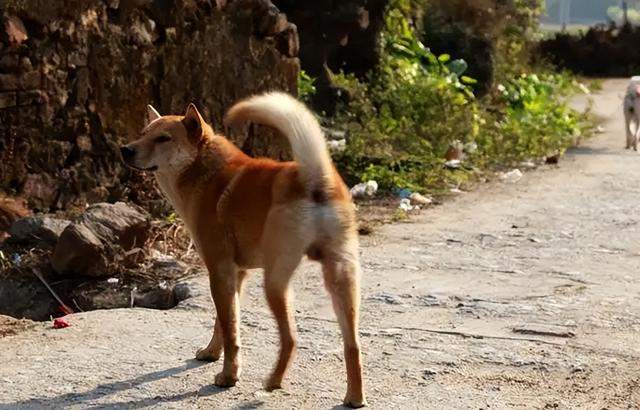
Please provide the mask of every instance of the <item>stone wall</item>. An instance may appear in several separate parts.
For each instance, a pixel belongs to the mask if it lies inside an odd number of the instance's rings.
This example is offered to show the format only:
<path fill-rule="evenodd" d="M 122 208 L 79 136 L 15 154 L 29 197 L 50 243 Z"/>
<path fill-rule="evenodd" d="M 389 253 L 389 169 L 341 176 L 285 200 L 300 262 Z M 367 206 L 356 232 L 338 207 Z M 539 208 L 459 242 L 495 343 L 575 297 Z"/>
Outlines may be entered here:
<path fill-rule="evenodd" d="M 332 73 L 343 71 L 363 77 L 378 65 L 380 57 L 380 35 L 384 25 L 384 16 L 389 0 L 273 0 L 274 4 L 299 28 L 300 42 L 300 58 L 303 69 L 315 79 L 316 92 L 312 99 L 313 107 L 330 115 L 334 113 L 338 103 L 343 102 L 349 98 L 345 91 L 336 86 L 332 79 Z"/>
<path fill-rule="evenodd" d="M 296 27 L 267 0 L 65 0 L 5 0 L 1 3 L 0 48 L 0 191 L 25 197 L 33 209 L 44 211 L 62 209 L 93 202 L 126 199 L 142 202 L 158 199 L 158 195 L 148 176 L 130 172 L 122 166 L 117 151 L 119 144 L 136 137 L 143 124 L 146 103 L 151 103 L 163 114 L 180 114 L 189 102 L 195 102 L 205 117 L 220 132 L 222 114 L 237 99 L 258 92 L 275 89 L 296 93 L 298 62 L 298 41 Z M 251 130 L 250 135 L 231 135 L 235 142 L 251 154 L 282 158 L 289 154 L 284 138 Z"/>

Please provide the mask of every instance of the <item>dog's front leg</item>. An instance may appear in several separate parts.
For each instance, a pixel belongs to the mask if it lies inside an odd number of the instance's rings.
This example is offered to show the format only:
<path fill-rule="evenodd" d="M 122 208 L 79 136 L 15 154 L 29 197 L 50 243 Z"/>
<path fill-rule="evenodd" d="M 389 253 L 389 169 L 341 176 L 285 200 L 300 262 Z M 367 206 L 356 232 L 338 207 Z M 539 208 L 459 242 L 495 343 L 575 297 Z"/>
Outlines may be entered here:
<path fill-rule="evenodd" d="M 223 350 L 223 333 L 219 315 L 216 316 L 214 331 L 213 335 L 209 343 L 206 347 L 198 349 L 196 356 L 196 360 L 207 361 L 216 361 L 221 357 Z M 247 275 L 247 272 L 243 270 L 237 273 L 236 290 L 238 299 L 241 299 L 243 286 Z M 213 296 L 213 288 L 214 280 L 212 280 L 213 276 L 210 274 L 210 287 Z"/>
<path fill-rule="evenodd" d="M 216 316 L 214 330 L 212 337 L 210 341 L 206 347 L 201 348 L 197 350 L 196 355 L 196 359 L 202 361 L 209 361 L 213 362 L 218 360 L 221 356 L 223 351 L 223 341 L 222 330 L 220 320 L 218 316 Z"/>
<path fill-rule="evenodd" d="M 209 267 L 211 289 L 219 324 L 219 328 L 215 330 L 211 345 L 216 346 L 216 333 L 221 333 L 223 341 L 224 357 L 222 372 L 216 375 L 214 383 L 218 386 L 225 387 L 234 386 L 238 380 L 241 371 L 239 329 L 239 304 L 238 283 L 240 279 L 239 271 L 232 262 L 225 262 Z"/>

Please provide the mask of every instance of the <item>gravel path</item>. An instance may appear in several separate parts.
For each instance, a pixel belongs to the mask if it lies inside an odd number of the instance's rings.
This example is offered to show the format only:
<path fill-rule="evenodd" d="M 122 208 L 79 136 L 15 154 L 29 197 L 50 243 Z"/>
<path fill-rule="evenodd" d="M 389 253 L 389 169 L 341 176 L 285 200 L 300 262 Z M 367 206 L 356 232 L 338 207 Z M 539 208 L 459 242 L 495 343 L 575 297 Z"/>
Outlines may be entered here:
<path fill-rule="evenodd" d="M 373 409 L 520 409 L 543 408 L 572 409 L 640 409 L 640 154 L 625 151 L 620 104 L 626 81 L 610 79 L 595 99 L 595 110 L 605 118 L 605 132 L 567 155 L 558 167 L 549 167 L 527 174 L 516 184 L 491 184 L 427 212 L 408 223 L 389 225 L 362 241 L 362 260 L 364 265 L 362 333 L 368 400 Z M 143 408 L 270 409 L 338 409 L 346 387 L 340 335 L 316 265 L 304 264 L 296 278 L 296 314 L 301 346 L 283 390 L 270 393 L 261 390 L 261 381 L 268 373 L 278 352 L 275 326 L 262 295 L 259 272 L 252 277 L 243 300 L 242 326 L 244 370 L 239 386 L 225 391 L 211 384 L 222 363 L 204 364 L 192 360 L 195 350 L 209 340 L 213 319 L 205 277 L 194 279 L 194 286 L 201 294 L 168 311 L 133 309 L 89 312 L 70 316 L 70 328 L 54 330 L 44 323 L 16 335 L 0 338 L 0 409 L 42 408 L 97 409 Z"/>

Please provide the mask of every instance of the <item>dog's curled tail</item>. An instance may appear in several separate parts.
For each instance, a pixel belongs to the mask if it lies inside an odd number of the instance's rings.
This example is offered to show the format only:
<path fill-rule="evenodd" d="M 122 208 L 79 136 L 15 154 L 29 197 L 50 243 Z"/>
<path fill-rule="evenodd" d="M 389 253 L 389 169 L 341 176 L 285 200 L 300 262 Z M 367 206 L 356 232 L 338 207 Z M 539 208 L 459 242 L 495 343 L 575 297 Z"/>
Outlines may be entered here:
<path fill-rule="evenodd" d="M 237 126 L 246 122 L 251 122 L 275 128 L 287 137 L 290 143 L 294 159 L 300 166 L 301 181 L 308 190 L 311 197 L 315 202 L 322 202 L 326 201 L 333 184 L 332 178 L 333 170 L 331 159 L 323 132 L 317 120 L 311 111 L 303 104 L 287 93 L 279 92 L 271 92 L 254 96 L 233 105 L 226 114 L 224 120 L 226 126 Z"/>

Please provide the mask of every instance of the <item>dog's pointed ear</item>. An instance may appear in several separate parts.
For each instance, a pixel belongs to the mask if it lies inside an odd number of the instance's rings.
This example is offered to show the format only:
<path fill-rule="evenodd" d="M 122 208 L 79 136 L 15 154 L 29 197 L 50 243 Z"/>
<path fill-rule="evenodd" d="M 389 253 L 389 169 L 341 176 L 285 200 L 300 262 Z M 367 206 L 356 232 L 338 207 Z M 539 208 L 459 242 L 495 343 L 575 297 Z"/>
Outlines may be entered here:
<path fill-rule="evenodd" d="M 151 105 L 147 105 L 147 124 L 152 122 L 157 119 L 161 117 L 161 116 L 155 108 Z"/>
<path fill-rule="evenodd" d="M 194 141 L 198 141 L 201 139 L 203 132 L 203 127 L 204 121 L 194 104 L 190 103 L 187 107 L 185 115 L 182 121 L 187 131 L 188 137 Z"/>

